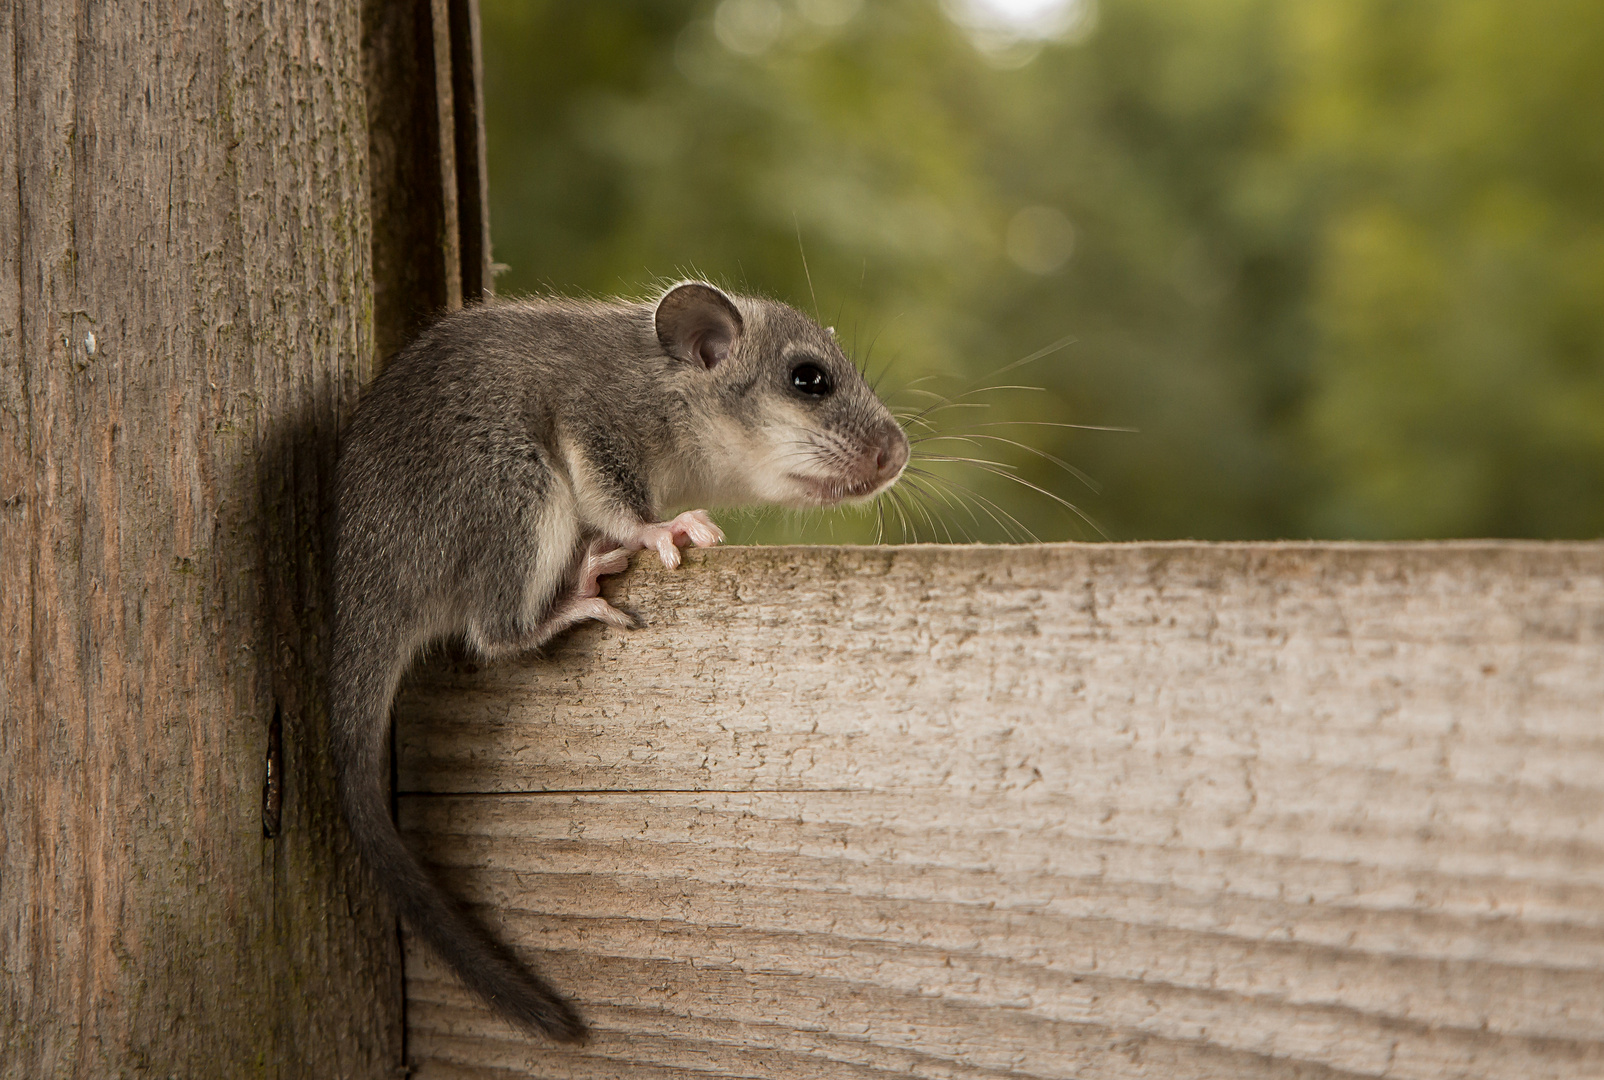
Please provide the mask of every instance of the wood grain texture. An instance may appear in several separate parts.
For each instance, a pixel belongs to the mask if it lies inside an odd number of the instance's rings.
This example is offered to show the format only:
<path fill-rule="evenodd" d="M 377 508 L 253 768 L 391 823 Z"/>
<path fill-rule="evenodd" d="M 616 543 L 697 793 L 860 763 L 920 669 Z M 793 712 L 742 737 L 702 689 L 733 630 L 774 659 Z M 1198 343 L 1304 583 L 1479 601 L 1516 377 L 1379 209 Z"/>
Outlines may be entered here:
<path fill-rule="evenodd" d="M 366 133 L 356 0 L 283 0 L 221 4 L 14 0 L 0 14 L 0 302 L 0 768 L 0 1077 L 389 1077 L 400 1058 L 399 945 L 346 848 L 326 757 L 322 693 L 324 512 L 337 428 L 372 360 Z M 283 804 L 278 838 L 264 837 L 264 767 L 274 713 L 282 717 Z"/>
<path fill-rule="evenodd" d="M 399 704 L 401 820 L 452 886 L 493 929 L 580 999 L 599 1036 L 582 1051 L 556 1051 L 497 1022 L 420 949 L 407 951 L 408 1047 L 418 1077 L 676 1077 L 1601 1077 L 1604 1055 L 1604 545 L 1059 545 L 1021 548 L 735 549 L 691 554 L 678 574 L 642 565 L 614 584 L 616 600 L 651 620 L 633 634 L 584 627 L 541 658 L 487 667 L 445 657 L 421 674 Z"/>

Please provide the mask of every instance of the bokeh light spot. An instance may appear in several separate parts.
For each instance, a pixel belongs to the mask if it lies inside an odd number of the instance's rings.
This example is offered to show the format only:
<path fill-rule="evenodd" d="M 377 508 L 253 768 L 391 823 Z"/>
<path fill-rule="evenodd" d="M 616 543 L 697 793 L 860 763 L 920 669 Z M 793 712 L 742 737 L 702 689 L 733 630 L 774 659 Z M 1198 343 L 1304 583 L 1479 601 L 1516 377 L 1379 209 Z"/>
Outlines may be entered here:
<path fill-rule="evenodd" d="M 833 28 L 844 25 L 852 19 L 862 7 L 862 0 L 797 0 L 798 13 L 806 20 L 820 26 Z"/>
<path fill-rule="evenodd" d="M 1060 210 L 1045 206 L 1031 206 L 1020 210 L 1011 220 L 1005 233 L 1005 250 L 1011 261 L 1027 272 L 1042 275 L 1051 273 L 1065 264 L 1073 253 L 1075 242 L 1075 230 L 1071 221 Z"/>
<path fill-rule="evenodd" d="M 747 56 L 755 56 L 764 52 L 776 42 L 783 28 L 783 12 L 776 0 L 723 0 L 714 13 L 714 31 L 720 42 L 730 51 Z"/>

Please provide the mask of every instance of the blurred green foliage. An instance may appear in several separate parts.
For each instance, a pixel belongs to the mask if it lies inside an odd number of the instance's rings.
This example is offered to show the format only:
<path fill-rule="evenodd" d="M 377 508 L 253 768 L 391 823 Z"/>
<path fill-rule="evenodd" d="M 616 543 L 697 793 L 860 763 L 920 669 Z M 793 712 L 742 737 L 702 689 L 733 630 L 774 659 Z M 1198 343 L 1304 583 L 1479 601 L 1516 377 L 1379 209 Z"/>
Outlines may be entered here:
<path fill-rule="evenodd" d="M 888 539 L 1567 536 L 1604 534 L 1604 7 L 1595 0 L 1106 0 L 1058 39 L 975 35 L 930 1 L 740 0 L 700 2 L 482 0 L 493 230 L 501 290 L 644 294 L 664 279 L 693 274 L 819 310 L 908 419 L 924 469 L 885 510 Z M 737 520 L 732 540 L 874 540 L 881 525 L 874 512 Z M 1134 433 L 1055 427 L 1063 423 L 1136 428 Z"/>

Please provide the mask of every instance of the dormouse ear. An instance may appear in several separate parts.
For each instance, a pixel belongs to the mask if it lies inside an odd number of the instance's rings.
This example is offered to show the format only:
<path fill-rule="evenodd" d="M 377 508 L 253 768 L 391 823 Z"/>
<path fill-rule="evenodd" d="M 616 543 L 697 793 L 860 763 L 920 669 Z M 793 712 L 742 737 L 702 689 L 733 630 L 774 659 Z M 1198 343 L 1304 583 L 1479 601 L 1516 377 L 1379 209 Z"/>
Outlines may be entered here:
<path fill-rule="evenodd" d="M 722 291 L 706 283 L 690 281 L 674 285 L 658 301 L 654 315 L 656 335 L 663 348 L 670 356 L 711 369 L 728 358 L 743 330 L 743 320 L 733 301 Z"/>

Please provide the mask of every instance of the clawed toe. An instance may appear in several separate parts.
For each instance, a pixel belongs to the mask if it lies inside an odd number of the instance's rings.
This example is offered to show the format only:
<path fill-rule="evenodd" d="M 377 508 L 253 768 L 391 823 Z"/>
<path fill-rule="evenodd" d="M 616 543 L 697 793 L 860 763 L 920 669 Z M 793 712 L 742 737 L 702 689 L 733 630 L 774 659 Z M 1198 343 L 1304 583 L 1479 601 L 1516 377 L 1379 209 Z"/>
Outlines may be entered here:
<path fill-rule="evenodd" d="M 644 526 L 637 537 L 640 547 L 650 547 L 657 551 L 665 567 L 672 569 L 680 564 L 681 558 L 678 547 L 687 542 L 697 547 L 708 547 L 723 542 L 724 535 L 704 509 L 684 512 L 670 521 Z"/>
<path fill-rule="evenodd" d="M 636 629 L 639 620 L 633 615 L 613 606 L 600 596 L 575 601 L 571 609 L 577 620 L 592 619 L 620 629 Z"/>
<path fill-rule="evenodd" d="M 708 547 L 723 542 L 724 535 L 704 509 L 682 513 L 670 523 L 670 528 L 689 539 L 696 547 Z"/>
<path fill-rule="evenodd" d="M 576 598 L 562 605 L 550 618 L 546 627 L 547 637 L 562 630 L 588 620 L 598 621 L 621 630 L 636 629 L 640 624 L 637 617 L 613 606 L 603 597 Z"/>

